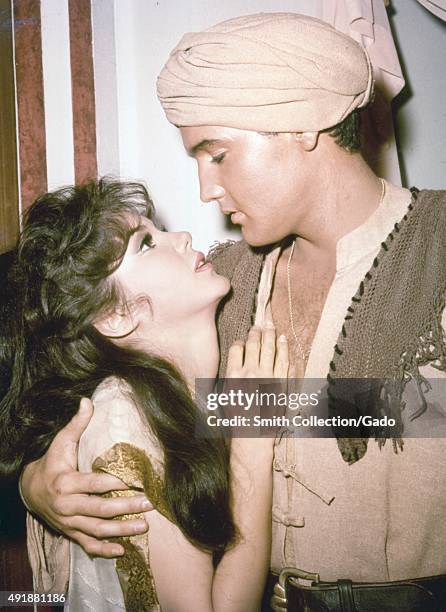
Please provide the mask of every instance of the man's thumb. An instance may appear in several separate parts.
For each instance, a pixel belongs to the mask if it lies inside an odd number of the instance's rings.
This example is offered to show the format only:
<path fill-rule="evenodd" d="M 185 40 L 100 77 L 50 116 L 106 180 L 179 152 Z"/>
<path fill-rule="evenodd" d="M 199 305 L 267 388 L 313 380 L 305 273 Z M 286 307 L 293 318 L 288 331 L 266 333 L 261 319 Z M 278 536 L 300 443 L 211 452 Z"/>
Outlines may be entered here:
<path fill-rule="evenodd" d="M 89 423 L 93 414 L 93 405 L 90 399 L 86 398 L 82 398 L 78 412 L 74 415 L 70 421 L 55 437 L 51 446 L 54 451 L 66 453 L 67 450 L 76 451 L 79 440 Z"/>

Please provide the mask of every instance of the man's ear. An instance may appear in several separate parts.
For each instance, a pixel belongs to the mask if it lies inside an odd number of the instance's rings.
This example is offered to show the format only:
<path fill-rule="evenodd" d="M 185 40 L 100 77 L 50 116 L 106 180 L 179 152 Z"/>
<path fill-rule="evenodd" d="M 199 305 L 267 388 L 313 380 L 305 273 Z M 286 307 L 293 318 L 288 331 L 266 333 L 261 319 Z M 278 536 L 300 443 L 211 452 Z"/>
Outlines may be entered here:
<path fill-rule="evenodd" d="M 132 313 L 126 309 L 121 312 L 115 311 L 112 313 L 105 316 L 94 323 L 95 328 L 103 335 L 107 337 L 116 339 L 126 337 L 136 329 L 137 325 L 137 321 L 133 318 Z"/>
<path fill-rule="evenodd" d="M 308 152 L 314 150 L 318 143 L 319 132 L 313 132 L 307 131 L 309 132 L 305 132 L 295 133 L 295 137 L 296 141 L 300 143 L 303 149 Z"/>

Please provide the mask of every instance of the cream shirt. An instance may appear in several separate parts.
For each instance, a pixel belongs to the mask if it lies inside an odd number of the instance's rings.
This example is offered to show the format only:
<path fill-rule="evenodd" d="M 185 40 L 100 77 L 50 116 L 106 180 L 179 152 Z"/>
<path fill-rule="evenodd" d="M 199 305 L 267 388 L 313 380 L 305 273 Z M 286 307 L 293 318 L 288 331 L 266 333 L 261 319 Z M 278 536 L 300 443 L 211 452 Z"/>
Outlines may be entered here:
<path fill-rule="evenodd" d="M 387 581 L 446 573 L 446 438 L 442 437 L 434 439 L 406 438 L 403 453 L 395 454 L 390 440 L 380 451 L 377 442 L 370 439 L 366 456 L 351 466 L 342 460 L 336 439 L 296 438 L 289 432 L 276 441 L 274 465 L 272 570 L 277 571 L 288 565 L 319 574 L 323 580 L 351 579 L 357 581 Z M 338 241 L 336 256 L 336 274 L 329 291 L 311 349 L 305 375 L 305 379 L 325 379 L 346 312 L 358 287 L 395 223 L 404 216 L 411 199 L 410 191 L 386 183 L 386 192 L 381 204 L 365 223 Z M 261 325 L 271 317 L 270 299 L 274 269 L 280 252 L 277 248 L 266 258 L 259 286 L 255 323 Z M 444 401 L 433 395 L 427 399 L 436 417 L 444 416 Z M 444 373 L 429 366 L 421 369 L 426 377 L 445 377 Z M 406 395 L 409 408 L 405 414 L 410 416 L 410 403 L 417 401 L 416 390 L 408 388 Z M 416 427 L 423 426 L 433 414 L 431 409 L 430 414 L 414 421 Z M 443 325 L 445 329 L 446 317 L 443 313 Z M 446 419 L 440 419 L 442 427 Z"/>

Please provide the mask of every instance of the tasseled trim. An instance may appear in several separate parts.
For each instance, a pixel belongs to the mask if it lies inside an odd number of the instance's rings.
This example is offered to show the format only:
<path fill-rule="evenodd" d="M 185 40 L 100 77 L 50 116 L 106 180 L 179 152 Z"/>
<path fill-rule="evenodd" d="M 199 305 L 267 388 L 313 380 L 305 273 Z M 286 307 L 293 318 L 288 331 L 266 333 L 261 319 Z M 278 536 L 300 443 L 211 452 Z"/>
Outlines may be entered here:
<path fill-rule="evenodd" d="M 362 415 L 369 415 L 376 419 L 385 416 L 396 421 L 396 426 L 392 430 L 392 439 L 394 452 L 403 451 L 403 434 L 402 412 L 406 406 L 402 399 L 405 386 L 409 380 L 414 380 L 417 384 L 422 405 L 409 419 L 414 420 L 423 414 L 427 408 L 425 394 L 429 387 L 429 382 L 420 374 L 420 367 L 429 364 L 442 371 L 446 371 L 446 344 L 441 321 L 445 303 L 445 288 L 441 287 L 434 299 L 435 316 L 431 322 L 431 329 L 418 339 L 416 346 L 410 347 L 403 353 L 390 379 L 344 379 L 339 377 L 338 361 L 343 354 L 349 341 L 349 326 L 361 302 L 367 286 L 379 271 L 382 258 L 386 256 L 390 246 L 408 218 L 406 213 L 401 223 L 396 223 L 393 230 L 382 244 L 380 253 L 375 257 L 371 268 L 361 283 L 347 311 L 338 341 L 334 348 L 334 353 L 327 378 L 328 386 L 329 409 L 332 414 L 343 418 Z M 342 438 L 342 428 L 334 432 L 338 438 L 338 446 L 344 461 L 351 464 L 361 459 L 366 453 L 369 438 L 374 436 L 380 447 L 384 446 L 388 436 L 383 428 L 360 431 L 361 437 Z M 412 200 L 408 207 L 408 213 L 413 210 L 418 191 L 415 187 L 412 191 Z"/>
<path fill-rule="evenodd" d="M 236 241 L 227 239 L 225 242 L 220 242 L 216 241 L 210 247 L 206 257 L 206 261 L 212 261 L 220 255 L 224 253 L 227 248 L 233 245 Z"/>

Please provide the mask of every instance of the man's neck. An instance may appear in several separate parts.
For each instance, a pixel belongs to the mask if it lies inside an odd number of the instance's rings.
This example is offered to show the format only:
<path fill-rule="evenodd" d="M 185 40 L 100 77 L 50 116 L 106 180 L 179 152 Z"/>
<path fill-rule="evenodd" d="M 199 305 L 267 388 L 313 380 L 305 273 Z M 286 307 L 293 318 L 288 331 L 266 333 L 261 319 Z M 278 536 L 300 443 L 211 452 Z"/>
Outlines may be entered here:
<path fill-rule="evenodd" d="M 313 187 L 309 189 L 306 209 L 308 213 L 306 218 L 296 223 L 295 233 L 301 238 L 299 246 L 300 257 L 312 260 L 322 258 L 335 253 L 337 241 L 344 236 L 363 224 L 380 205 L 383 193 L 383 183 L 372 171 L 359 153 L 350 153 L 341 149 L 329 135 L 320 135 L 326 137 L 318 146 L 319 150 L 314 152 L 319 158 L 313 166 L 318 169 L 311 178 Z"/>
<path fill-rule="evenodd" d="M 298 235 L 293 251 L 291 245 L 286 246 L 281 253 L 276 270 L 272 294 L 272 308 L 274 320 L 279 332 L 288 335 L 293 362 L 298 376 L 302 376 L 305 370 L 305 360 L 302 356 L 308 354 L 314 339 L 326 299 L 336 271 L 336 246 L 340 239 L 364 223 L 380 205 L 383 193 L 383 183 L 370 169 L 359 154 L 351 154 L 340 150 L 337 144 L 331 155 L 324 155 L 324 172 L 313 178 L 315 188 L 310 191 L 314 200 L 306 203 L 307 218 L 302 219 L 294 232 Z M 292 331 L 290 309 L 298 323 Z"/>

